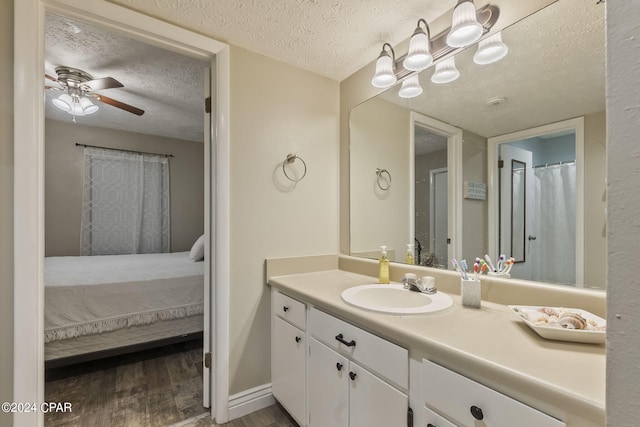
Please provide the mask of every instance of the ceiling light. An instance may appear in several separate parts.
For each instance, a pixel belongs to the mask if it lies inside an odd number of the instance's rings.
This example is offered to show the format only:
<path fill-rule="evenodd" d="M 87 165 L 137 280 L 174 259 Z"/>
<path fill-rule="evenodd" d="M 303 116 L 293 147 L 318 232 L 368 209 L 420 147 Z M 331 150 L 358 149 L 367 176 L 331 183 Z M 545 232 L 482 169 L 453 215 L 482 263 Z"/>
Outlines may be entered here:
<path fill-rule="evenodd" d="M 382 50 L 376 62 L 376 67 L 374 76 L 371 81 L 371 83 L 374 87 L 381 88 L 388 88 L 394 85 L 397 80 L 395 73 L 395 54 L 392 47 L 389 43 L 384 43 Z M 391 51 L 391 55 L 385 50 L 386 46 Z"/>
<path fill-rule="evenodd" d="M 420 95 L 423 91 L 419 81 L 419 77 L 416 73 L 414 75 L 404 80 L 400 89 L 398 95 L 403 98 L 412 98 Z"/>
<path fill-rule="evenodd" d="M 433 58 L 430 52 L 430 47 L 429 30 L 427 22 L 423 19 L 419 19 L 417 26 L 410 40 L 408 52 L 403 62 L 404 68 L 410 71 L 421 71 L 429 67 L 433 63 Z M 424 24 L 426 31 L 422 29 L 420 23 Z"/>
<path fill-rule="evenodd" d="M 443 84 L 452 82 L 458 78 L 460 74 L 455 65 L 454 57 L 451 57 L 437 64 L 436 65 L 435 71 L 431 78 L 431 82 L 438 84 Z"/>
<path fill-rule="evenodd" d="M 501 32 L 498 33 L 486 38 L 479 43 L 477 51 L 473 59 L 476 64 L 485 65 L 497 62 L 506 56 L 508 52 L 508 48 L 506 44 L 503 43 L 501 36 Z"/>
<path fill-rule="evenodd" d="M 86 96 L 70 95 L 68 93 L 64 93 L 59 97 L 51 101 L 58 108 L 74 116 L 82 116 L 95 113 L 100 108 L 93 104 Z"/>
<path fill-rule="evenodd" d="M 452 25 L 451 29 L 446 39 L 447 44 L 452 47 L 457 48 L 469 46 L 479 40 L 483 33 L 483 26 L 479 23 L 477 19 L 475 6 L 472 0 L 459 0 L 453 12 Z"/>

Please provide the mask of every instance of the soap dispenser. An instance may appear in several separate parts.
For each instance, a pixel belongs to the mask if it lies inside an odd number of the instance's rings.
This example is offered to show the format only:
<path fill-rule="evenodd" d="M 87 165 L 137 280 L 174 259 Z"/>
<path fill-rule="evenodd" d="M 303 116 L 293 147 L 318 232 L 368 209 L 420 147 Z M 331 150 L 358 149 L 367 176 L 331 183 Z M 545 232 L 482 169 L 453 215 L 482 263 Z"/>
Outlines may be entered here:
<path fill-rule="evenodd" d="M 414 255 L 414 245 L 412 244 L 407 244 L 407 252 L 405 258 L 405 263 L 407 264 L 411 264 L 411 265 L 415 264 Z"/>
<path fill-rule="evenodd" d="M 386 284 L 390 283 L 389 274 L 389 260 L 387 256 L 386 246 L 382 245 L 381 248 L 381 256 L 379 260 L 379 283 Z"/>

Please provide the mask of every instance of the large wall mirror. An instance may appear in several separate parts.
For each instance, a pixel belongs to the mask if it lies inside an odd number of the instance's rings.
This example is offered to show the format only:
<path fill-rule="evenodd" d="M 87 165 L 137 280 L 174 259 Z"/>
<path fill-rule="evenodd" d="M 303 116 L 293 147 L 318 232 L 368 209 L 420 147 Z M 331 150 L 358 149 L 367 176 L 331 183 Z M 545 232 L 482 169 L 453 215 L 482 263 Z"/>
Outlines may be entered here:
<path fill-rule="evenodd" d="M 408 245 L 412 243 L 415 263 L 445 268 L 449 264 L 442 256 L 442 244 L 448 248 L 446 257 L 473 259 L 488 253 L 495 258 L 502 249 L 523 260 L 534 255 L 535 243 L 542 247 L 543 231 L 532 232 L 531 220 L 540 219 L 542 224 L 552 224 L 559 230 L 574 230 L 542 250 L 560 269 L 572 273 L 541 277 L 524 268 L 512 268 L 512 276 L 528 280 L 604 289 L 606 269 L 605 158 L 606 131 L 604 57 L 604 6 L 580 0 L 559 0 L 545 8 L 502 30 L 502 39 L 509 48 L 507 56 L 492 65 L 478 65 L 472 60 L 477 48 L 473 46 L 455 54 L 455 62 L 461 77 L 448 84 L 432 84 L 433 66 L 419 74 L 419 81 L 424 90 L 420 96 L 408 99 L 398 96 L 399 84 L 353 108 L 350 119 L 350 242 L 352 255 L 378 258 L 380 245 L 386 245 L 393 260 L 404 263 Z M 583 176 L 584 197 L 578 195 L 572 209 L 582 225 L 571 224 L 553 201 L 545 210 L 535 209 L 540 204 L 528 194 L 547 165 L 549 172 L 554 162 L 534 150 L 529 160 L 507 154 L 528 143 L 554 148 L 546 151 L 565 152 L 559 163 L 572 164 Z M 506 142 L 507 135 L 526 134 L 571 119 L 582 120 L 583 149 L 568 152 L 559 146 L 571 136 L 563 130 L 536 137 L 538 142 L 515 142 L 502 150 L 497 144 Z M 509 206 L 513 221 L 509 222 L 509 247 L 501 246 L 499 241 L 507 239 L 506 228 L 500 229 L 500 207 L 493 207 L 500 194 L 498 160 L 509 159 L 512 174 L 509 178 L 513 200 Z M 423 117 L 459 130 L 460 140 L 452 153 L 442 134 L 435 133 L 416 122 L 414 117 Z M 388 190 L 380 190 L 378 170 L 386 170 L 390 183 Z M 430 150 L 422 146 L 426 139 L 433 146 Z M 576 265 L 582 267 L 578 275 Z"/>

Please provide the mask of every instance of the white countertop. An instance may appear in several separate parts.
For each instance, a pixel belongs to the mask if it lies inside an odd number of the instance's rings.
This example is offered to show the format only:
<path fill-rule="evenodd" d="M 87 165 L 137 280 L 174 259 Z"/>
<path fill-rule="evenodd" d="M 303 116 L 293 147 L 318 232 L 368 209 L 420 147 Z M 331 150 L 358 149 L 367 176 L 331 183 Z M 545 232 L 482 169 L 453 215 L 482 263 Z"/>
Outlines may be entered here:
<path fill-rule="evenodd" d="M 605 425 L 605 345 L 599 345 L 552 341 L 541 338 L 504 305 L 483 301 L 480 309 L 462 307 L 459 295 L 451 295 L 455 304 L 449 311 L 437 314 L 398 316 L 372 312 L 347 305 L 341 298 L 342 291 L 353 286 L 377 282 L 376 278 L 341 270 L 328 270 L 316 272 L 269 277 L 269 284 L 290 296 L 310 304 L 409 349 L 412 356 L 425 357 L 549 414 L 565 420 L 575 414 L 597 425 Z"/>

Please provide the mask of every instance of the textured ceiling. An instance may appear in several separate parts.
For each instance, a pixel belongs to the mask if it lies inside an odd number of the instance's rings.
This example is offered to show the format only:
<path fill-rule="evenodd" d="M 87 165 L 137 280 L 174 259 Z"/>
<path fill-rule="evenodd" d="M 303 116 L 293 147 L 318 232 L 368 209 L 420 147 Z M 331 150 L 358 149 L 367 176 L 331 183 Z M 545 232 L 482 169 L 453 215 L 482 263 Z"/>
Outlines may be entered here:
<path fill-rule="evenodd" d="M 196 141 L 203 141 L 203 117 L 204 71 L 208 63 L 178 54 L 117 35 L 84 23 L 54 14 L 47 14 L 45 21 L 45 73 L 56 78 L 55 67 L 62 66 L 78 68 L 89 73 L 95 78 L 113 77 L 125 86 L 96 92 L 125 103 L 145 110 L 145 114 L 140 117 L 103 103 L 93 102 L 100 107 L 95 114 L 75 118 L 78 124 L 110 128 Z M 46 90 L 45 116 L 50 119 L 71 122 L 72 116 L 54 107 L 51 100 L 60 95 L 59 91 Z M 57 86 L 50 81 L 45 80 L 46 86 Z"/>
<path fill-rule="evenodd" d="M 391 102 L 470 131 L 485 137 L 490 137 L 605 110 L 605 68 L 604 45 L 605 38 L 604 5 L 582 0 L 561 0 L 504 30 L 502 34 L 503 41 L 510 47 L 506 58 L 494 64 L 483 66 L 476 65 L 472 59 L 476 49 L 472 47 L 456 55 L 456 64 L 462 76 L 451 84 L 439 85 L 431 83 L 432 68 L 420 73 L 420 81 L 424 91 L 421 96 L 411 99 L 402 99 L 397 95 L 399 84 L 380 95 Z M 503 97 L 504 103 L 494 106 L 486 104 L 490 98 Z"/>
<path fill-rule="evenodd" d="M 110 0 L 113 2 L 230 44 L 238 46 L 339 81 L 344 79 L 376 58 L 384 41 L 390 42 L 394 46 L 411 35 L 419 17 L 431 21 L 455 6 L 456 0 L 269 0 Z"/>

